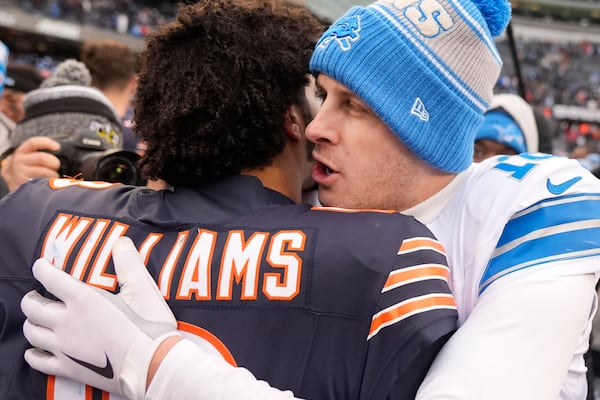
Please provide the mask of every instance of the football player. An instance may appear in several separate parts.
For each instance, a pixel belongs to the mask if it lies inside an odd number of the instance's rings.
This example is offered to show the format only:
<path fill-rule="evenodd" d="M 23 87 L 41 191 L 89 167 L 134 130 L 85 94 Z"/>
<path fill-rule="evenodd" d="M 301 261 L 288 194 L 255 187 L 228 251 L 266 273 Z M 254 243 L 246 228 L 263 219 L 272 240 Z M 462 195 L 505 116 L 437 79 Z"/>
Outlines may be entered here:
<path fill-rule="evenodd" d="M 304 131 L 310 115 L 305 89 L 309 82 L 308 62 L 323 26 L 304 8 L 271 1 L 209 0 L 181 7 L 176 19 L 151 35 L 141 57 L 135 107 L 135 128 L 148 146 L 139 166 L 148 179 L 163 181 L 167 187 L 161 190 L 70 179 L 34 180 L 23 185 L 0 203 L 1 254 L 0 309 L 5 311 L 1 329 L 0 354 L 4 366 L 0 378 L 3 394 L 15 399 L 144 397 L 147 375 L 136 368 L 128 374 L 128 366 L 145 364 L 163 338 L 181 335 L 187 343 L 212 344 L 225 361 L 244 367 L 276 387 L 310 399 L 343 399 L 412 398 L 439 349 L 456 328 L 457 310 L 449 285 L 445 250 L 425 226 L 411 217 L 386 210 L 367 211 L 299 205 L 309 157 Z M 158 300 L 165 298 L 175 314 L 145 328 L 147 335 L 136 335 L 136 325 L 112 321 L 106 300 L 81 302 L 52 287 L 53 278 L 33 269 L 38 280 L 63 302 L 46 301 L 28 265 L 39 256 L 56 267 L 52 272 L 97 288 L 114 292 L 122 281 L 119 296 L 140 319 L 150 321 L 155 312 L 165 311 Z M 130 237 L 142 254 L 151 276 L 157 281 L 158 296 L 144 296 L 125 282 L 149 281 L 125 278 L 141 269 L 113 267 L 110 248 L 124 235 Z M 29 368 L 22 355 L 28 345 L 21 328 L 25 318 L 18 309 L 20 298 L 36 287 L 42 294 L 27 296 L 22 307 L 31 318 L 24 328 L 32 345 L 51 352 L 27 351 L 27 361 L 47 375 Z M 79 329 L 68 316 L 89 305 L 103 327 Z M 109 349 L 100 349 L 102 340 L 116 333 L 122 341 Z M 50 328 L 45 317 L 66 316 Z M 80 335 L 78 339 L 57 339 L 65 333 Z M 89 382 L 89 389 L 68 378 Z M 169 393 L 177 397 L 176 386 Z"/>

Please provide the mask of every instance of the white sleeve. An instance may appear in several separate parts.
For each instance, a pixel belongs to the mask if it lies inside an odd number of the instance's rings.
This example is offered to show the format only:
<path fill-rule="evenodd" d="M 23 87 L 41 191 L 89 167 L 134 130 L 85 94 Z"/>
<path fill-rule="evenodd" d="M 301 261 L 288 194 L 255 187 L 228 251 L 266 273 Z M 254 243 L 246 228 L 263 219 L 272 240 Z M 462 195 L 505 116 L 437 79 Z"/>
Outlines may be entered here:
<path fill-rule="evenodd" d="M 563 383 L 574 355 L 582 350 L 581 338 L 589 327 L 596 303 L 595 278 L 593 274 L 550 277 L 542 273 L 521 271 L 498 280 L 486 290 L 465 322 L 444 346 L 436 358 L 417 394 L 416 400 L 507 400 L 557 400 Z"/>
<path fill-rule="evenodd" d="M 169 400 L 173 399 L 206 400 L 287 400 L 296 399 L 291 391 L 282 391 L 272 387 L 268 383 L 258 380 L 245 368 L 233 367 L 220 357 L 208 354 L 191 341 L 185 339 L 178 342 L 167 354 L 159 366 L 146 394 L 146 400 Z"/>

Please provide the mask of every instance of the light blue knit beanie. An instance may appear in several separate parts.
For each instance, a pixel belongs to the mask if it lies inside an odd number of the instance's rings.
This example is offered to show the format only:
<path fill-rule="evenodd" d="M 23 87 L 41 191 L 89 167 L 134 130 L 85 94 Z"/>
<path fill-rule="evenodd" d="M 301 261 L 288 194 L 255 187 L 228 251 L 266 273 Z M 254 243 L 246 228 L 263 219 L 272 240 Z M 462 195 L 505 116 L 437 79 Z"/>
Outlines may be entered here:
<path fill-rule="evenodd" d="M 474 139 L 479 140 L 486 139 L 494 141 L 509 147 L 519 153 L 527 152 L 527 148 L 524 134 L 514 119 L 507 113 L 501 109 L 489 110 L 484 115 L 484 120 Z"/>
<path fill-rule="evenodd" d="M 346 86 L 367 103 L 409 149 L 426 162 L 440 170 L 455 173 L 465 170 L 472 162 L 474 137 L 483 119 L 483 114 L 491 101 L 502 63 L 493 39 L 504 31 L 510 18 L 511 8 L 507 0 L 382 0 L 365 7 L 355 6 L 333 24 L 322 36 L 317 44 L 310 63 L 310 69 L 315 74 L 324 73 Z"/>
<path fill-rule="evenodd" d="M 5 84 L 6 75 L 7 71 L 7 67 L 9 59 L 9 50 L 7 46 L 0 40 L 0 95 L 2 94 Z"/>

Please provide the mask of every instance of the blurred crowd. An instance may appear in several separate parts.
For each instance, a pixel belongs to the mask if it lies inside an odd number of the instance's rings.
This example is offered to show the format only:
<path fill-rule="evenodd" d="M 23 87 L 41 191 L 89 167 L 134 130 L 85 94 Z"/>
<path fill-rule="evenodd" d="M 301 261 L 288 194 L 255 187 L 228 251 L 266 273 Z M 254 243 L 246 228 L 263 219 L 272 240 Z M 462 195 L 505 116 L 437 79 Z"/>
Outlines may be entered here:
<path fill-rule="evenodd" d="M 23 0 L 14 3 L 28 13 L 36 14 L 71 22 L 91 25 L 101 28 L 113 30 L 122 34 L 129 34 L 140 37 L 144 36 L 157 26 L 162 24 L 167 20 L 173 17 L 175 12 L 175 3 L 163 1 L 152 2 L 133 0 L 46 0 Z"/>
<path fill-rule="evenodd" d="M 587 42 L 571 43 L 558 43 L 546 41 L 529 40 L 525 41 L 517 41 L 517 52 L 520 57 L 520 65 L 527 89 L 527 100 L 536 105 L 551 107 L 557 104 L 566 104 L 592 108 L 597 108 L 600 95 L 600 44 Z M 497 86 L 499 90 L 516 91 L 517 87 L 514 64 L 509 52 L 508 43 L 505 41 L 500 43 L 499 48 L 505 61 L 504 69 Z"/>
<path fill-rule="evenodd" d="M 553 117 L 553 107 L 557 105 L 573 106 L 588 110 L 599 109 L 600 89 L 600 43 L 582 42 L 558 43 L 549 41 L 531 40 L 524 41 L 518 39 L 516 43 L 522 77 L 526 88 L 525 99 L 535 108 L 541 110 L 546 117 Z M 27 12 L 72 22 L 91 25 L 141 37 L 146 35 L 155 28 L 174 16 L 177 7 L 176 3 L 159 0 L 155 1 L 97 0 L 22 0 L 14 3 Z M 556 131 L 551 134 L 559 144 L 559 149 L 567 153 L 571 152 L 580 146 L 589 146 L 592 153 L 599 153 L 598 144 L 600 140 L 600 125 L 598 121 L 557 118 Z M 510 50 L 508 40 L 497 43 L 505 63 L 497 87 L 497 92 L 519 94 L 519 82 Z M 20 64 L 34 65 L 44 76 L 50 75 L 58 63 L 62 60 L 52 56 L 35 54 L 11 54 L 11 61 Z"/>
<path fill-rule="evenodd" d="M 600 137 L 600 126 L 597 121 L 588 120 L 556 118 L 553 112 L 556 105 L 579 108 L 582 112 L 599 109 L 600 91 L 600 44 L 588 42 L 570 42 L 560 43 L 548 41 L 531 40 L 523 41 L 517 39 L 516 43 L 520 69 L 525 89 L 525 98 L 534 107 L 540 110 L 548 117 L 553 117 L 559 126 L 555 136 L 565 149 L 559 149 L 569 153 L 579 146 L 590 146 L 590 152 L 597 153 Z M 504 60 L 503 69 L 496 88 L 497 92 L 519 93 L 519 83 L 514 62 L 511 55 L 508 41 L 504 41 L 497 44 Z"/>
<path fill-rule="evenodd" d="M 600 109 L 600 43 L 582 42 L 559 43 L 547 41 L 531 40 L 525 41 L 517 40 L 516 44 L 522 76 L 526 90 L 525 97 L 529 104 L 543 112 L 546 117 L 552 118 L 553 107 L 557 105 L 574 106 L 589 110 Z M 600 124 L 595 121 L 557 119 L 554 135 L 560 149 L 564 146 L 564 151 L 569 152 L 581 145 L 590 145 L 594 153 L 598 151 L 597 144 L 600 139 Z M 519 94 L 519 83 L 507 40 L 497 43 L 505 64 L 495 90 L 499 93 L 510 93 Z M 140 6 L 134 2 L 117 2 L 122 8 L 109 9 L 103 0 L 89 1 L 94 4 L 93 11 L 84 15 L 88 18 L 102 20 L 109 25 L 109 14 L 117 12 L 121 9 L 127 9 L 139 16 L 132 19 L 156 14 L 158 9 Z M 50 74 L 61 60 L 61 58 L 33 53 L 24 54 L 11 54 L 11 61 L 20 64 L 34 65 L 45 77 Z M 29 0 L 22 3 L 23 7 L 40 2 L 47 4 L 56 3 L 51 1 Z M 157 23 L 164 17 L 152 17 L 153 23 Z M 85 3 L 85 1 L 63 1 L 63 3 Z M 75 15 L 72 7 L 67 7 L 71 16 Z"/>

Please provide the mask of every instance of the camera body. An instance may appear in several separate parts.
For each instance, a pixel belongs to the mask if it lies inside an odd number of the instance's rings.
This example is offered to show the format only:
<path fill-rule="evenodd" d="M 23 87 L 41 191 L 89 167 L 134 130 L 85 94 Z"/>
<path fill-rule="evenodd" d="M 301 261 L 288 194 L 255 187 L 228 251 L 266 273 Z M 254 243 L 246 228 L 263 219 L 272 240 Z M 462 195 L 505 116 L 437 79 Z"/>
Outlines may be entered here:
<path fill-rule="evenodd" d="M 60 151 L 52 152 L 60 161 L 61 165 L 58 172 L 61 177 L 81 178 L 84 180 L 109 182 L 140 186 L 145 184 L 145 180 L 141 176 L 136 164 L 140 157 L 136 152 L 112 148 L 107 149 L 104 142 L 98 137 L 97 132 L 90 129 L 84 129 L 77 137 L 66 139 L 57 140 L 61 147 Z"/>

